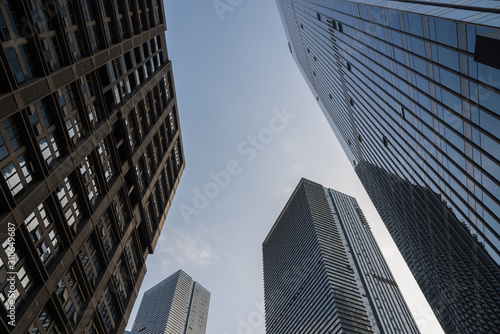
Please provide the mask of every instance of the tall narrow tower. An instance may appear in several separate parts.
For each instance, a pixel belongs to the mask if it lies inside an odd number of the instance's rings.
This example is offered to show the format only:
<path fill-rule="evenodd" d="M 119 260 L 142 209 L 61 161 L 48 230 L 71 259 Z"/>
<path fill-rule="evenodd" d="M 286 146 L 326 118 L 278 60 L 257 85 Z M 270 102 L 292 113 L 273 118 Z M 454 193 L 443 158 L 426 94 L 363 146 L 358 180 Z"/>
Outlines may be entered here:
<path fill-rule="evenodd" d="M 355 199 L 351 197 L 307 180 L 302 179 L 263 243 L 265 311 L 266 329 L 267 334 L 288 333 L 419 333 L 417 326 L 383 257 L 366 220 Z"/>
<path fill-rule="evenodd" d="M 448 0 L 437 1 L 349 0 L 277 0 L 290 51 L 335 133 L 445 332 L 460 333 L 497 332 L 500 325 L 500 59 L 500 21 L 498 1 L 461 2 Z"/>
<path fill-rule="evenodd" d="M 132 333 L 149 334 L 205 334 L 209 307 L 210 293 L 198 283 L 193 281 L 191 277 L 181 270 L 175 273 L 145 292 L 132 329 Z"/>

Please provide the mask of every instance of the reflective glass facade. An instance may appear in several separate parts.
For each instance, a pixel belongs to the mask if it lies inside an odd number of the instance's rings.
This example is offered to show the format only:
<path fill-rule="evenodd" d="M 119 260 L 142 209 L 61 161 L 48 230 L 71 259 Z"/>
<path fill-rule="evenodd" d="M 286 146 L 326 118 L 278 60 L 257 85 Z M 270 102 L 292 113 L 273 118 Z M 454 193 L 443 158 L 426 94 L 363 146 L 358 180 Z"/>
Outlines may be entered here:
<path fill-rule="evenodd" d="M 205 334 L 209 309 L 210 293 L 198 283 L 193 281 L 191 277 L 181 270 L 175 273 L 145 292 L 132 329 L 132 333 L 151 334 Z"/>
<path fill-rule="evenodd" d="M 445 330 L 450 333 L 494 332 L 500 324 L 498 313 L 500 309 L 499 276 L 494 274 L 500 263 L 500 61 L 487 56 L 499 47 L 500 5 L 497 1 L 331 1 L 325 0 L 303 1 L 277 0 L 291 52 L 358 174 Z M 407 246 L 403 243 L 411 234 L 424 235 L 435 232 L 438 226 L 416 224 L 432 221 L 428 216 L 399 216 L 405 223 L 390 221 L 390 214 L 407 205 L 408 197 L 398 195 L 389 187 L 384 187 L 379 174 L 373 170 L 381 170 L 412 185 L 428 190 L 417 194 L 413 201 L 428 212 L 428 203 L 442 203 L 441 218 L 448 222 L 449 229 L 464 230 L 467 234 L 444 233 L 439 257 L 419 257 L 420 252 L 431 252 L 420 238 Z M 462 281 L 450 281 L 444 287 L 438 280 L 440 269 L 443 273 L 446 268 L 455 268 Z M 461 266 L 457 264 L 456 253 L 464 244 L 471 249 Z M 469 272 L 466 267 L 476 266 L 493 270 L 483 275 L 477 270 Z M 471 298 L 466 303 L 461 296 L 464 290 Z M 433 263 L 423 265 L 424 259 Z"/>
<path fill-rule="evenodd" d="M 302 179 L 263 243 L 264 285 L 266 333 L 270 334 L 287 333 L 356 333 L 360 334 L 377 333 L 400 333 L 415 334 L 420 333 L 411 314 L 372 234 L 368 223 L 354 198 L 333 190 L 324 188 L 316 183 Z"/>

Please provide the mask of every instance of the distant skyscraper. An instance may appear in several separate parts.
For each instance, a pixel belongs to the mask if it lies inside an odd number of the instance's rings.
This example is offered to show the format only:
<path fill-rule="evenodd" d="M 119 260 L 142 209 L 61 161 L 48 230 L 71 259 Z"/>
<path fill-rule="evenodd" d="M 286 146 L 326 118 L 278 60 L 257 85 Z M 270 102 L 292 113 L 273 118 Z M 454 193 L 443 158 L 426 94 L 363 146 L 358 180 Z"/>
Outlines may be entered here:
<path fill-rule="evenodd" d="M 175 273 L 145 292 L 132 329 L 132 333 L 149 334 L 205 334 L 209 307 L 210 293 L 198 283 L 193 281 L 191 277 L 181 270 Z"/>
<path fill-rule="evenodd" d="M 400 333 L 411 334 L 419 331 L 411 314 L 371 232 L 370 228 L 362 212 L 354 198 L 304 179 L 302 179 L 263 243 L 264 285 L 266 330 L 267 334 L 296 333 Z"/>
<path fill-rule="evenodd" d="M 494 55 L 500 44 L 500 18 L 497 1 L 471 2 L 443 1 L 379 1 L 277 0 L 291 52 L 356 171 L 445 331 L 449 333 L 496 332 L 500 325 L 500 276 L 495 274 L 500 268 L 500 59 Z M 386 183 L 387 179 L 398 180 L 397 184 L 416 185 L 410 196 Z M 459 280 L 444 281 L 451 267 Z M 441 235 L 440 241 L 429 236 Z M 465 252 L 459 259 L 456 252 Z M 426 254 L 438 249 L 440 253 Z"/>
<path fill-rule="evenodd" d="M 69 333 L 122 333 L 146 272 L 145 259 L 154 250 L 185 165 L 171 62 L 168 56 L 165 35 L 166 25 L 162 1 L 94 0 L 1 0 L 0 5 L 0 314 L 0 333 Z"/>

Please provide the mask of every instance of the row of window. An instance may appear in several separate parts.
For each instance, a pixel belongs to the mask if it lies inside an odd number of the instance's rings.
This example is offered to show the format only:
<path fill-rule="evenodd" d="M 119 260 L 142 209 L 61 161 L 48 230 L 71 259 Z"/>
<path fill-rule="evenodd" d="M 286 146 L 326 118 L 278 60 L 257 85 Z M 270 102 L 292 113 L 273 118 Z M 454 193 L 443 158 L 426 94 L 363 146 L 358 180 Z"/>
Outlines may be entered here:
<path fill-rule="evenodd" d="M 6 277 L 7 272 L 17 271 L 14 292 L 8 280 L 1 283 L 0 298 L 5 308 L 9 308 L 9 303 L 14 302 L 18 310 L 29 292 L 37 285 L 36 281 L 26 265 L 26 261 L 21 252 L 22 247 L 17 243 L 15 249 L 10 249 L 9 239 L 3 241 L 3 248 L 0 252 L 0 274 Z M 49 202 L 45 201 L 32 213 L 25 219 L 24 223 L 44 265 L 49 269 L 54 257 L 64 248 L 52 215 Z M 79 252 L 79 258 L 84 269 L 85 275 L 93 288 L 97 287 L 97 277 L 102 273 L 104 268 L 103 264 L 105 255 L 99 252 L 94 238 L 101 238 L 104 249 L 109 258 L 111 250 L 115 249 L 117 231 L 111 227 L 111 222 L 109 217 L 110 211 L 106 211 L 98 222 L 97 227 L 81 248 Z M 88 294 L 83 291 L 76 277 L 80 277 L 75 272 L 76 268 L 74 263 L 66 272 L 57 285 L 55 293 L 70 323 L 74 328 L 77 324 L 88 299 Z M 118 263 L 113 275 L 117 290 L 121 297 L 123 303 L 127 304 L 133 284 L 139 272 L 140 265 L 135 244 L 131 238 L 124 245 L 123 260 Z M 34 331 L 51 328 L 52 324 L 44 315 L 32 325 Z M 118 208 L 121 212 L 114 211 L 116 215 L 124 215 L 124 203 Z M 117 195 L 118 201 L 123 201 L 121 193 Z M 43 315 L 47 313 L 45 309 L 39 314 Z M 116 210 L 116 206 L 110 206 Z"/>
<path fill-rule="evenodd" d="M 104 40 L 110 45 L 119 41 L 114 36 L 120 35 L 122 39 L 131 37 L 129 30 L 130 22 L 135 22 L 133 10 L 123 11 L 122 1 L 117 5 L 115 0 L 101 0 L 97 1 L 83 0 L 79 1 L 84 20 L 84 27 L 80 29 L 75 18 L 75 9 L 71 1 L 61 0 L 58 7 L 51 7 L 48 2 L 36 1 L 29 1 L 29 8 L 35 29 L 31 31 L 29 27 L 23 26 L 19 19 L 20 15 L 13 10 L 19 5 L 13 3 L 13 0 L 3 0 L 0 4 L 0 41 L 6 42 L 16 39 L 16 44 L 5 49 L 7 59 L 18 86 L 37 75 L 37 67 L 46 63 L 50 71 L 54 71 L 64 65 L 68 65 L 67 56 L 63 55 L 61 44 L 67 43 L 74 59 L 76 60 L 106 47 Z M 139 13 L 149 11 L 152 16 L 148 20 L 145 15 L 140 18 L 153 22 L 155 26 L 161 23 L 158 4 L 155 0 L 151 8 L 147 9 L 146 1 L 140 3 Z M 61 41 L 53 25 L 58 15 L 62 17 L 64 25 L 64 37 L 65 41 Z M 28 41 L 33 34 L 37 35 L 41 46 L 40 55 L 44 62 L 38 62 L 35 58 L 37 53 L 35 44 Z M 120 22 L 119 31 L 114 33 L 112 13 L 114 6 L 118 8 L 120 13 L 118 18 Z M 89 41 L 90 48 L 89 52 L 84 51 L 85 39 Z M 128 9 L 130 5 L 128 0 L 124 3 Z M 149 23 L 145 23 L 144 29 L 149 29 Z M 138 29 L 134 29 L 134 34 L 139 33 Z M 129 16 L 132 21 L 128 21 Z M 154 66 L 152 62 L 149 66 Z M 20 36 L 21 32 L 24 36 Z"/>
<path fill-rule="evenodd" d="M 392 87 L 382 81 L 377 73 L 381 73 L 381 64 L 391 70 L 383 72 L 383 77 L 387 79 L 389 83 L 394 83 L 395 77 L 399 89 L 404 92 L 408 96 L 413 96 L 413 99 L 427 110 L 433 110 L 430 99 L 420 92 L 409 88 L 406 82 L 410 82 L 427 94 L 435 95 L 436 99 L 457 112 L 462 113 L 463 105 L 461 100 L 451 93 L 437 86 L 429 85 L 428 80 L 429 76 L 442 83 L 452 90 L 460 94 L 461 90 L 459 77 L 455 75 L 451 72 L 436 66 L 432 66 L 432 73 L 427 73 L 428 67 L 424 61 L 417 57 L 393 47 L 396 60 L 422 73 L 425 77 L 420 76 L 412 73 L 411 77 L 407 77 L 407 71 L 401 67 L 393 63 L 387 66 L 383 62 L 387 58 L 378 53 L 366 48 L 365 53 L 372 52 L 366 56 L 360 52 L 353 56 L 360 60 L 369 60 L 371 68 L 374 72 L 369 73 L 372 80 L 368 82 L 372 89 L 378 89 L 380 98 L 377 99 L 379 105 L 384 106 L 384 101 L 393 100 L 381 98 L 392 91 Z M 437 107 L 437 113 L 445 114 L 441 118 L 450 128 L 440 125 L 438 133 L 461 152 L 465 152 L 464 140 L 456 133 L 464 133 L 464 123 L 461 118 L 457 117 L 438 104 Z M 427 115 L 429 115 L 430 120 L 427 124 L 430 128 L 417 121 L 416 125 L 419 132 L 425 134 L 418 139 L 430 154 L 437 158 L 435 149 L 432 144 L 435 140 L 434 134 L 432 130 L 434 127 L 433 118 L 416 105 L 412 104 L 408 98 L 400 100 L 406 101 L 405 106 L 409 110 L 416 107 L 416 113 L 419 119 L 425 120 Z M 452 164 L 446 169 L 450 169 L 456 172 L 451 173 L 463 186 L 457 185 L 455 179 L 448 174 L 445 182 L 455 185 L 442 190 L 451 197 L 457 198 L 457 195 L 449 189 L 454 189 L 460 194 L 464 193 L 466 195 L 460 195 L 464 200 L 456 200 L 458 206 L 464 201 L 468 201 L 467 194 L 464 189 L 468 188 L 465 175 Z M 428 58 L 458 71 L 458 54 L 438 45 L 432 45 L 431 50 L 431 56 Z M 480 134 L 478 130 L 473 128 L 473 142 L 482 147 L 488 152 L 494 152 L 498 151 L 499 145 L 488 136 L 484 134 Z M 490 109 L 495 111 L 496 97 L 496 93 L 481 86 L 480 87 L 485 93 L 483 99 L 484 104 L 491 103 Z M 373 40 L 367 39 L 361 34 L 355 34 L 353 35 L 366 43 L 368 42 L 381 53 L 387 53 L 387 45 L 382 42 L 373 43 Z M 489 192 L 497 193 L 499 187 L 493 182 L 489 182 L 487 188 Z M 434 164 L 434 159 L 430 158 L 426 152 L 422 150 L 422 159 L 432 165 Z M 484 112 L 485 118 L 492 120 L 490 130 L 494 125 L 497 119 L 490 113 Z M 395 134 L 382 134 L 382 143 L 387 146 L 389 145 L 389 137 Z M 455 152 L 450 146 L 446 145 L 445 141 L 441 140 L 441 145 L 445 145 L 442 152 Z M 471 93 L 471 99 L 475 99 L 479 102 L 477 84 L 473 84 L 476 85 L 475 93 Z M 412 114 L 407 112 L 403 116 L 411 122 L 413 118 Z M 484 111 L 472 106 L 471 113 L 474 109 L 476 115 Z M 485 198 L 482 189 L 477 191 L 473 189 L 472 191 Z M 414 52 L 426 51 L 424 47 L 415 47 Z M 427 175 L 435 175 L 437 172 L 437 165 L 435 171 L 427 170 Z M 497 211 L 498 205 L 488 205 L 489 209 Z M 407 43 L 409 45 L 415 41 L 421 41 L 412 37 Z M 446 153 L 459 163 L 454 154 L 450 153 Z M 392 73 L 397 74 L 405 80 L 399 80 Z M 410 132 L 415 138 L 416 132 L 410 128 Z M 382 38 L 386 38 L 386 32 L 382 31 Z M 480 228 L 485 233 L 489 233 L 488 229 Z M 469 61 L 469 67 L 473 70 L 478 71 L 472 66 Z M 488 80 L 489 84 L 495 84 L 494 80 Z M 383 111 L 376 117 L 383 117 L 384 113 Z M 369 83 L 372 82 L 378 83 L 378 87 Z M 395 92 L 394 96 L 397 100 L 399 95 Z M 464 212 L 466 215 L 471 212 L 467 209 Z M 479 67 L 477 63 L 472 62 L 472 65 Z M 434 93 L 430 91 L 429 87 L 434 88 Z M 429 141 L 422 139 L 427 138 L 432 143 L 428 145 Z M 440 34 L 447 29 L 444 29 L 436 34 Z M 364 89 L 359 89 L 361 95 Z M 370 121 L 370 123 L 376 124 L 377 122 Z M 477 221 L 478 226 L 483 224 Z M 364 131 L 372 131 L 368 129 L 363 129 Z M 487 203 L 494 204 L 491 200 Z M 493 243 L 497 238 L 492 238 Z M 490 225 L 494 220 L 490 219 Z M 373 157 L 374 161 L 379 159 Z M 424 52 L 421 56 L 426 56 Z M 492 74 L 497 74 L 493 70 Z M 350 127 L 348 122 L 346 127 Z M 393 128 L 398 128 L 398 126 L 393 126 Z M 345 54 L 349 53 L 347 49 Z M 396 53 L 396 50 L 402 54 Z M 462 168 L 465 170 L 465 164 Z M 482 178 L 490 181 L 488 178 Z M 387 78 L 384 73 L 388 74 Z"/>

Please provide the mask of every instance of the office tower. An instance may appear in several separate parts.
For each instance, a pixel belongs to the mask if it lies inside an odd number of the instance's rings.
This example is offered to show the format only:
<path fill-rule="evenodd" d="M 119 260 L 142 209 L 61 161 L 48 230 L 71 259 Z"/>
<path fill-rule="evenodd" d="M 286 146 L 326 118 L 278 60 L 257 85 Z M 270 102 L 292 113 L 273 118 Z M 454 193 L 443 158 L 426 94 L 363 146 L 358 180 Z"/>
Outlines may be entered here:
<path fill-rule="evenodd" d="M 266 334 L 280 333 L 420 333 L 411 314 L 371 232 L 369 224 L 354 198 L 307 180 L 302 179 L 289 200 L 263 243 L 264 285 Z"/>
<path fill-rule="evenodd" d="M 500 60 L 495 56 L 499 43 L 499 19 L 497 2 L 416 1 L 311 1 L 277 0 L 291 52 L 330 124 L 445 331 L 449 333 L 495 332 L 500 326 L 500 278 L 498 274 L 500 259 L 500 115 Z M 385 182 L 388 174 L 426 191 L 414 191 L 410 197 Z M 442 235 L 441 241 L 430 238 L 441 245 L 427 243 L 429 235 Z M 458 279 L 446 281 L 446 271 Z M 443 226 L 438 221 L 446 222 L 444 230 L 439 230 Z M 427 254 L 439 249 L 441 253 Z"/>
<path fill-rule="evenodd" d="M 0 298 L 0 333 L 122 333 L 146 271 L 145 260 L 155 247 L 174 193 L 185 165 L 170 61 L 168 57 L 164 33 L 166 27 L 162 1 L 88 0 L 31 1 L 25 0 L 1 0 L 0 5 L 0 171 Z"/>
<path fill-rule="evenodd" d="M 210 293 L 203 287 L 183 271 L 180 270 L 175 273 L 145 292 L 132 329 L 132 333 L 151 334 L 204 334 L 206 329 L 209 307 Z"/>

